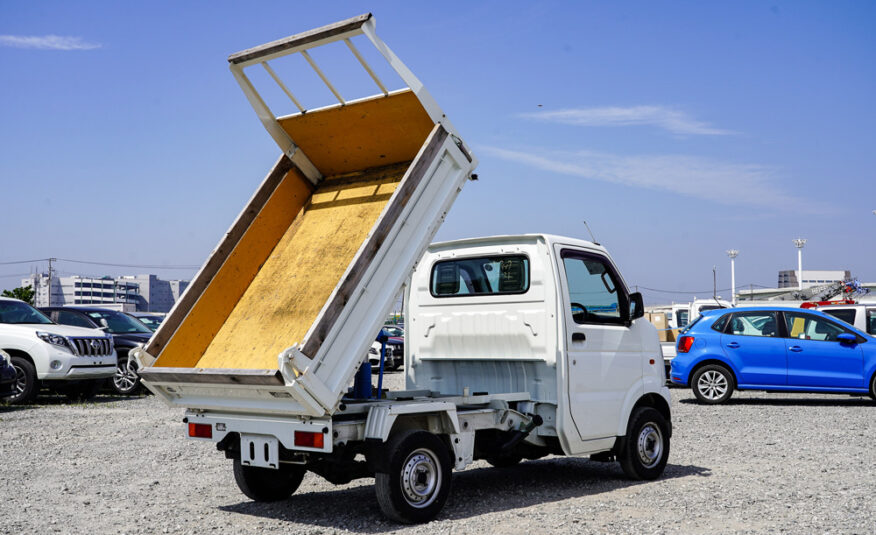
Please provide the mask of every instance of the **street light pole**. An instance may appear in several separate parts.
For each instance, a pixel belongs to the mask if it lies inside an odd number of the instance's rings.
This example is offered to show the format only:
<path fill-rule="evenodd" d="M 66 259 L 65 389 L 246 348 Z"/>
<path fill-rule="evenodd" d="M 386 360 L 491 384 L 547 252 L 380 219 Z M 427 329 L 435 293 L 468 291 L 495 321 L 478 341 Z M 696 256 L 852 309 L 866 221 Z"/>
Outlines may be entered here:
<path fill-rule="evenodd" d="M 802 249 L 806 243 L 806 239 L 798 238 L 793 240 L 793 242 L 798 251 L 798 290 L 803 290 L 802 281 Z"/>
<path fill-rule="evenodd" d="M 733 306 L 736 306 L 736 300 L 735 277 L 735 259 L 738 255 L 740 251 L 733 249 L 726 251 L 726 253 L 729 257 L 731 261 L 731 302 Z"/>

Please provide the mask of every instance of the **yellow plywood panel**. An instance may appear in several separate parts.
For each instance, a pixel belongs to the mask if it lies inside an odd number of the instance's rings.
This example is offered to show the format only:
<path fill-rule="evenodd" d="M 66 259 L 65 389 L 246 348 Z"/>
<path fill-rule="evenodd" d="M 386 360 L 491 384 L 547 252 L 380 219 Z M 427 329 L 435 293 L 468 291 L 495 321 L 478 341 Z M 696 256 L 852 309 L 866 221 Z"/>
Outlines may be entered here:
<path fill-rule="evenodd" d="M 435 125 L 415 95 L 410 90 L 383 97 L 280 119 L 279 123 L 324 176 L 332 176 L 412 160 L 416 155 Z"/>
<path fill-rule="evenodd" d="M 407 164 L 354 177 L 328 178 L 318 186 L 310 202 L 287 230 L 196 365 L 201 368 L 244 369 L 276 369 L 278 353 L 295 343 L 301 342 L 377 220 L 406 170 Z"/>
<path fill-rule="evenodd" d="M 311 196 L 312 185 L 293 168 L 280 182 L 233 250 L 161 353 L 154 366 L 167 367 L 192 367 L 198 361 L 237 303 L 269 255 Z"/>

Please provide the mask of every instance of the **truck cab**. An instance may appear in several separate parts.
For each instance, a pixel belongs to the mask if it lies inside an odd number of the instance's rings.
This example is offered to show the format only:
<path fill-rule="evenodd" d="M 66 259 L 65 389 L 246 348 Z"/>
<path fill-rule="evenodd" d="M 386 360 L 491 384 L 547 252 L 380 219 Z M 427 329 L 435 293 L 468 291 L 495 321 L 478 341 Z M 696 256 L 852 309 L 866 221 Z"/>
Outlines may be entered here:
<path fill-rule="evenodd" d="M 847 304 L 819 306 L 816 310 L 823 312 L 847 323 L 872 336 L 876 336 L 876 303 L 869 303 Z"/>

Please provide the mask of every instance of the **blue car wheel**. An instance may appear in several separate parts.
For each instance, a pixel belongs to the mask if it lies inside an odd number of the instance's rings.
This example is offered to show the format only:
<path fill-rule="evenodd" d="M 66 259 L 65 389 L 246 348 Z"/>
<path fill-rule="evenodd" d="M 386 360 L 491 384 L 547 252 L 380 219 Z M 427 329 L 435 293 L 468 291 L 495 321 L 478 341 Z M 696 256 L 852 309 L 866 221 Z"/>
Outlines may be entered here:
<path fill-rule="evenodd" d="M 693 375 L 691 379 L 691 387 L 695 396 L 699 402 L 707 404 L 718 404 L 727 401 L 731 396 L 735 388 L 735 382 L 732 374 L 728 369 L 723 366 L 715 364 L 710 364 L 698 369 Z"/>

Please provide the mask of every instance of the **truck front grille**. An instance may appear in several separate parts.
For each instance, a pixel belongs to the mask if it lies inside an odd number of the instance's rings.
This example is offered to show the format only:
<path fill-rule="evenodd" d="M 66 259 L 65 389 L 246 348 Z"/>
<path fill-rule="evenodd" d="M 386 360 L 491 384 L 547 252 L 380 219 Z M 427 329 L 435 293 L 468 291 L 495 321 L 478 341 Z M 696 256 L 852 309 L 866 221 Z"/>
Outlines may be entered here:
<path fill-rule="evenodd" d="M 113 349 L 111 339 L 107 338 L 89 337 L 75 337 L 70 339 L 78 355 L 83 356 L 106 356 L 111 354 Z"/>

